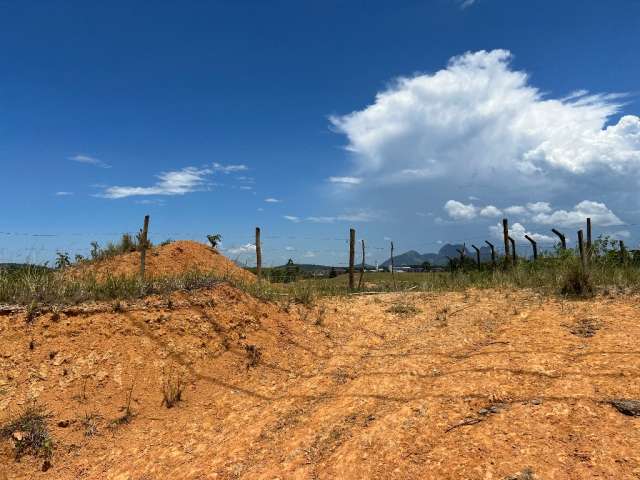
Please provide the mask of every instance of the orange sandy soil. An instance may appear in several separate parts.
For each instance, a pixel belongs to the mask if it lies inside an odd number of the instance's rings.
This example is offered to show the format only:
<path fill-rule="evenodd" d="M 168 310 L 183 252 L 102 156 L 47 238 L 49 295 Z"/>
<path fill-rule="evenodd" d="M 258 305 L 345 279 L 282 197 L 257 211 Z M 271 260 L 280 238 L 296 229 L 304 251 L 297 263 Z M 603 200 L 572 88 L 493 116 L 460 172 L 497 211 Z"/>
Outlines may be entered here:
<path fill-rule="evenodd" d="M 203 272 L 213 272 L 221 276 L 228 276 L 244 281 L 255 281 L 255 275 L 237 266 L 229 259 L 210 247 L 195 241 L 181 240 L 147 250 L 145 264 L 145 272 L 148 277 L 172 276 L 196 270 Z M 140 268 L 140 252 L 133 252 L 105 259 L 99 262 L 92 262 L 71 268 L 70 273 L 75 274 L 93 273 L 100 279 L 110 276 L 127 276 L 139 274 Z"/>
<path fill-rule="evenodd" d="M 0 478 L 127 479 L 503 479 L 531 467 L 539 479 L 640 479 L 640 420 L 624 416 L 605 402 L 611 398 L 640 398 L 638 342 L 640 331 L 638 296 L 601 297 L 587 301 L 564 301 L 523 291 L 515 293 L 481 291 L 441 294 L 386 294 L 322 300 L 314 308 L 261 303 L 226 285 L 209 290 L 174 294 L 170 298 L 150 298 L 124 306 L 125 312 L 115 313 L 112 305 L 85 305 L 54 317 L 48 312 L 27 326 L 24 312 L 0 316 L 0 416 L 8 417 L 20 411 L 33 397 L 51 413 L 50 430 L 56 441 L 52 468 L 41 473 L 42 460 L 27 456 L 14 463 L 11 440 L 0 442 Z M 182 403 L 171 409 L 162 406 L 161 383 L 168 372 L 181 373 L 187 383 Z M 127 391 L 134 384 L 131 423 L 112 427 L 112 421 L 121 415 Z M 416 306 L 416 315 L 397 315 L 386 311 L 400 300 Z M 256 366 L 248 367 L 247 345 L 256 345 L 262 354 Z M 582 323 L 599 328 L 590 339 L 573 334 Z M 84 415 L 96 415 L 96 433 L 85 437 Z M 481 409 L 497 405 L 497 413 L 480 414 Z M 470 418 L 480 422 L 447 430 Z"/>

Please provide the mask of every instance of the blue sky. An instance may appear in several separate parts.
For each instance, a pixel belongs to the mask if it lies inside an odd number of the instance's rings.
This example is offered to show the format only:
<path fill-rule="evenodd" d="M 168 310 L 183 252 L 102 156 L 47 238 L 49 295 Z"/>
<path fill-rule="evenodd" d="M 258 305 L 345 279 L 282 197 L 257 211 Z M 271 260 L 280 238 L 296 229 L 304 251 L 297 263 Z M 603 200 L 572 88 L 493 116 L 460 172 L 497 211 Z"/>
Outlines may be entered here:
<path fill-rule="evenodd" d="M 489 0 L 269 2 L 235 1 L 202 2 L 0 2 L 0 42 L 4 46 L 0 96 L 0 160 L 2 168 L 0 231 L 0 261 L 46 261 L 58 250 L 86 254 L 92 239 L 102 243 L 138 229 L 145 213 L 151 214 L 151 239 L 186 238 L 204 240 L 207 233 L 221 232 L 226 255 L 249 259 L 254 226 L 262 226 L 266 264 L 279 264 L 290 257 L 300 262 L 344 264 L 348 227 L 353 226 L 370 247 L 371 260 L 384 260 L 390 238 L 398 250 L 436 251 L 442 242 L 481 243 L 495 235 L 494 228 L 503 215 L 509 216 L 517 234 L 534 233 L 544 244 L 553 225 L 574 236 L 586 214 L 595 219 L 596 233 L 612 233 L 633 246 L 639 240 L 640 108 L 639 1 L 523 2 Z"/>

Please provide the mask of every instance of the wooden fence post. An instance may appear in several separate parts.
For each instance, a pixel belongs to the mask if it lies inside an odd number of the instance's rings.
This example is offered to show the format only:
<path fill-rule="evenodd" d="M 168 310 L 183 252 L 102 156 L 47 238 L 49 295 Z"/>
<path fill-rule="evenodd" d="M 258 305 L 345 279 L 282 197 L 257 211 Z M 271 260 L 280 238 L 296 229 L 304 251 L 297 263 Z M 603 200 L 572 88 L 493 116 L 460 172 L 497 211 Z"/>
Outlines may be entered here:
<path fill-rule="evenodd" d="M 620 240 L 619 243 L 620 252 L 621 262 L 624 264 L 626 264 L 626 252 L 624 242 L 623 240 Z"/>
<path fill-rule="evenodd" d="M 495 269 L 496 265 L 496 260 L 495 249 L 494 245 L 490 242 L 485 240 L 485 243 L 490 247 L 491 251 L 491 257 L 492 265 Z"/>
<path fill-rule="evenodd" d="M 460 267 L 464 273 L 464 261 L 466 249 L 465 243 L 463 243 L 462 249 L 456 249 L 460 256 Z"/>
<path fill-rule="evenodd" d="M 394 290 L 397 289 L 396 280 L 395 281 L 394 262 L 394 255 L 393 257 L 394 249 L 394 244 L 392 240 L 390 243 L 390 255 L 391 269 L 392 279 L 394 286 Z"/>
<path fill-rule="evenodd" d="M 510 262 L 509 247 L 509 238 L 508 221 L 505 217 L 503 220 L 503 231 L 505 254 L 505 266 L 508 266 Z"/>
<path fill-rule="evenodd" d="M 592 233 L 591 222 L 591 218 L 588 217 L 586 220 L 587 228 L 587 258 L 590 262 L 592 255 Z"/>
<path fill-rule="evenodd" d="M 512 262 L 514 266 L 516 265 L 517 261 L 517 255 L 516 251 L 515 240 L 511 237 L 509 236 L 508 238 L 511 244 L 512 252 Z"/>
<path fill-rule="evenodd" d="M 579 253 L 580 255 L 581 265 L 583 273 L 586 273 L 587 269 L 584 244 L 583 237 L 583 232 L 581 228 L 577 233 L 578 239 Z"/>
<path fill-rule="evenodd" d="M 358 289 L 361 289 L 362 285 L 364 272 L 365 268 L 365 244 L 364 239 L 361 240 L 362 250 L 362 261 L 359 280 L 358 283 Z"/>
<path fill-rule="evenodd" d="M 560 232 L 554 228 L 550 230 L 559 237 L 561 243 L 561 247 L 564 251 L 566 248 L 566 239 L 565 235 Z"/>
<path fill-rule="evenodd" d="M 261 278 L 262 261 L 261 244 L 261 231 L 259 227 L 255 227 L 255 236 L 256 258 L 256 275 L 259 281 Z"/>
<path fill-rule="evenodd" d="M 525 235 L 525 238 L 532 244 L 533 254 L 533 260 L 536 261 L 537 261 L 538 255 L 537 246 L 537 242 L 530 237 L 529 235 Z"/>
<path fill-rule="evenodd" d="M 474 248 L 476 252 L 476 258 L 478 270 L 480 270 L 481 266 L 480 251 L 480 249 L 474 245 L 472 243 L 472 248 Z"/>
<path fill-rule="evenodd" d="M 350 229 L 349 246 L 349 290 L 354 290 L 354 274 L 355 252 L 355 248 L 356 234 L 355 229 L 352 228 Z"/>
<path fill-rule="evenodd" d="M 145 215 L 144 219 L 143 228 L 141 232 L 140 239 L 140 250 L 141 248 L 140 257 L 140 277 L 144 280 L 145 276 L 145 272 L 146 252 L 148 241 L 148 235 L 149 215 Z"/>

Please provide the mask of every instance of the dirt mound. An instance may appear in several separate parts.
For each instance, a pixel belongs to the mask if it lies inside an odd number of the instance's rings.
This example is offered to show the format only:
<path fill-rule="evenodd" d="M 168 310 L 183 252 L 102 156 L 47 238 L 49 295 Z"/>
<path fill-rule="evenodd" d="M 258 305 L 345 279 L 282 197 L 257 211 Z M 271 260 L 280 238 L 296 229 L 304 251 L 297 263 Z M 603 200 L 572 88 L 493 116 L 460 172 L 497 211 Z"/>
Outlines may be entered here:
<path fill-rule="evenodd" d="M 46 458 L 26 454 L 17 463 L 14 459 L 17 443 L 28 437 L 25 426 L 0 438 L 0 479 L 275 479 L 388 479 L 392 480 L 611 479 L 639 478 L 640 467 L 638 420 L 619 412 L 612 399 L 640 399 L 638 339 L 640 332 L 638 296 L 570 302 L 525 292 L 400 293 L 326 299 L 310 309 L 301 305 L 262 303 L 225 283 L 210 289 L 146 298 L 117 306 L 99 303 L 68 307 L 25 322 L 26 311 L 0 316 L 0 429 L 26 410 L 33 398 L 48 414 L 46 420 L 53 443 L 50 469 L 40 472 Z M 586 338 L 568 334 L 566 325 L 588 317 L 599 319 L 598 335 Z M 169 409 L 163 393 L 183 389 Z M 397 305 L 415 307 L 412 315 L 398 314 Z"/>
<path fill-rule="evenodd" d="M 255 281 L 255 275 L 239 267 L 226 257 L 206 245 L 193 241 L 182 240 L 149 249 L 146 255 L 146 276 L 151 277 L 176 276 L 191 271 L 210 272 L 248 282 Z M 132 252 L 85 265 L 75 268 L 72 273 L 95 273 L 99 279 L 111 275 L 134 275 L 138 273 L 140 268 L 140 252 Z"/>

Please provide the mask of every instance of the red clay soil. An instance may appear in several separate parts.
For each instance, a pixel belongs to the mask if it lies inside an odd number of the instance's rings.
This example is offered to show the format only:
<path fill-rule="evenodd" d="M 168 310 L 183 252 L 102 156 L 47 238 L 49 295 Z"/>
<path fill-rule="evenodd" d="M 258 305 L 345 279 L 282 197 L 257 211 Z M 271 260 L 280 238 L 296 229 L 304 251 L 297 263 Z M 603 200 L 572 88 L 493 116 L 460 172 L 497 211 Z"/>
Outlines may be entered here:
<path fill-rule="evenodd" d="M 441 294 L 393 294 L 327 299 L 312 308 L 261 303 L 224 284 L 212 289 L 123 305 L 124 312 L 110 304 L 74 307 L 57 315 L 46 313 L 27 325 L 24 312 L 0 316 L 0 420 L 9 419 L 34 400 L 51 412 L 50 431 L 56 442 L 51 469 L 41 473 L 42 460 L 27 456 L 15 463 L 12 440 L 0 440 L 0 479 L 431 479 L 503 480 L 507 478 L 572 479 L 640 479 L 640 418 L 624 416 L 606 402 L 613 398 L 640 399 L 639 302 L 636 296 L 602 297 L 587 301 L 564 301 L 527 292 L 514 293 L 481 291 Z M 170 409 L 162 405 L 162 382 L 179 374 L 186 383 L 182 402 Z M 117 424 L 131 384 L 133 416 L 128 423 Z"/>
<path fill-rule="evenodd" d="M 210 272 L 248 282 L 255 281 L 255 275 L 239 267 L 229 259 L 210 247 L 194 241 L 181 240 L 166 245 L 154 247 L 146 252 L 145 271 L 147 276 L 152 277 L 173 276 L 192 271 Z M 133 252 L 105 259 L 101 261 L 75 267 L 73 272 L 86 273 L 95 273 L 99 279 L 110 275 L 121 276 L 136 275 L 140 270 L 140 252 Z"/>

